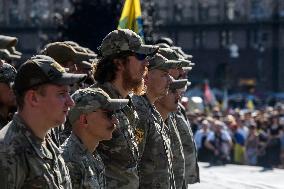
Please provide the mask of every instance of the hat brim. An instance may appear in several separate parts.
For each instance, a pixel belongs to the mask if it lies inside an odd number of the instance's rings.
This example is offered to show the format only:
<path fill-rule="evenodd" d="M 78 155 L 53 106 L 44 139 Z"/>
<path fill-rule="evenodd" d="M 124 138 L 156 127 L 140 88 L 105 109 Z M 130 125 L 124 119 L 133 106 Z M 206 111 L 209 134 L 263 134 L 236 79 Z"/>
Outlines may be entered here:
<path fill-rule="evenodd" d="M 180 59 L 179 58 L 180 62 L 181 60 L 184 66 L 182 67 L 191 67 L 195 65 L 196 64 L 191 62 L 191 61 L 184 59 Z"/>
<path fill-rule="evenodd" d="M 191 71 L 192 69 L 192 67 L 183 67 L 181 68 L 185 71 Z"/>
<path fill-rule="evenodd" d="M 110 111 L 114 111 L 122 109 L 128 104 L 129 100 L 127 99 L 108 99 L 108 102 L 105 107 L 102 108 Z"/>
<path fill-rule="evenodd" d="M 93 64 L 87 61 L 80 61 L 82 62 L 78 62 L 78 65 L 82 66 L 83 69 L 92 69 L 93 65 Z"/>
<path fill-rule="evenodd" d="M 171 49 L 175 50 L 186 59 L 190 59 L 194 57 L 193 56 L 189 54 L 187 54 L 180 48 L 182 47 L 172 46 Z"/>
<path fill-rule="evenodd" d="M 137 53 L 148 55 L 150 55 L 154 54 L 158 51 L 159 47 L 158 46 L 150 45 L 146 45 L 142 44 L 139 48 L 134 51 Z"/>
<path fill-rule="evenodd" d="M 6 49 L 0 49 L 0 57 L 4 59 L 20 59 L 21 57 L 21 56 L 13 54 L 12 54 Z"/>
<path fill-rule="evenodd" d="M 78 52 L 74 52 L 75 54 L 75 58 L 74 56 L 75 60 L 75 61 L 79 62 L 84 61 L 88 61 L 88 60 L 97 58 L 97 55 L 95 54 L 86 53 Z"/>
<path fill-rule="evenodd" d="M 149 70 L 157 69 L 162 70 L 166 70 L 176 68 L 182 67 L 180 66 L 181 62 L 182 61 L 171 60 L 167 60 L 165 63 L 153 66 L 150 65 L 149 68 Z"/>
<path fill-rule="evenodd" d="M 83 82 L 87 77 L 87 75 L 85 74 L 77 74 L 67 73 L 63 73 L 61 77 L 60 78 L 56 78 L 52 83 L 60 85 L 71 85 L 77 83 Z"/>
<path fill-rule="evenodd" d="M 171 84 L 170 85 L 170 89 L 172 90 L 177 89 L 181 89 L 185 87 L 188 83 L 188 80 L 186 79 L 182 79 L 178 80 L 173 80 Z"/>

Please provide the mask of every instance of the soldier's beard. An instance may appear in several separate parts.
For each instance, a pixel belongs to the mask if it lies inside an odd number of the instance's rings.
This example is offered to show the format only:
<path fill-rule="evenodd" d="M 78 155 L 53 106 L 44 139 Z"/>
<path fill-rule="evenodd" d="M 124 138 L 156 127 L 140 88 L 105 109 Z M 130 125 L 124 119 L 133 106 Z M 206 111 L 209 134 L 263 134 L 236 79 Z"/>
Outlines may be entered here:
<path fill-rule="evenodd" d="M 141 95 L 145 93 L 145 89 L 144 80 L 145 79 L 141 78 L 136 79 L 131 76 L 130 71 L 128 65 L 125 70 L 123 72 L 123 87 L 124 89 L 132 92 L 136 95 Z M 144 72 L 143 77 L 146 75 L 147 71 L 147 68 Z"/>

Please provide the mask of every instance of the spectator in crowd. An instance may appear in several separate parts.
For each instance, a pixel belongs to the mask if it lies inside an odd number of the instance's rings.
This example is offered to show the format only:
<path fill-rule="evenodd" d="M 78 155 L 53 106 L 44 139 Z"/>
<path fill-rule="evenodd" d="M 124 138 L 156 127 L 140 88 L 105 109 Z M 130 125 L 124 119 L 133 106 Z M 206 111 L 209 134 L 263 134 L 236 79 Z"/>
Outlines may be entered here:
<path fill-rule="evenodd" d="M 233 149 L 232 148 L 233 156 L 233 162 L 239 164 L 243 164 L 245 163 L 245 159 L 244 155 L 245 151 L 245 140 L 244 136 L 240 133 L 238 129 L 238 124 L 237 126 L 236 122 L 231 125 L 230 124 L 230 129 L 232 133 Z"/>
<path fill-rule="evenodd" d="M 257 127 L 255 123 L 252 123 L 249 127 L 249 134 L 246 141 L 245 142 L 245 148 L 246 152 L 245 153 L 246 163 L 249 165 L 256 165 L 257 163 L 257 157 L 259 141 L 257 130 Z"/>
<path fill-rule="evenodd" d="M 212 131 L 210 130 L 210 126 L 208 120 L 204 119 L 201 124 L 200 127 L 202 127 L 198 130 L 197 131 L 194 138 L 195 138 L 196 145 L 198 152 L 198 157 L 199 161 L 209 162 L 210 160 L 211 151 L 206 148 L 205 146 L 205 142 L 208 136 Z"/>
<path fill-rule="evenodd" d="M 209 134 L 205 142 L 205 147 L 212 151 L 213 155 L 211 161 L 211 163 L 215 164 L 222 164 L 226 163 L 230 161 L 230 150 L 232 146 L 232 138 L 231 138 L 229 133 L 225 130 L 226 125 L 225 127 L 224 123 L 218 120 L 215 120 L 214 125 L 213 123 L 212 128 L 213 132 Z"/>

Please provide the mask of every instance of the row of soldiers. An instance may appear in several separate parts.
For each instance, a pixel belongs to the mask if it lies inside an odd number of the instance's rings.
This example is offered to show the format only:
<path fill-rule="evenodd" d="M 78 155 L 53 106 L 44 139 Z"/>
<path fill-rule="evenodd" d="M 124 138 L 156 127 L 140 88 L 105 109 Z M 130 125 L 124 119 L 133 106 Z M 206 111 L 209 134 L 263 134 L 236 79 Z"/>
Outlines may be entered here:
<path fill-rule="evenodd" d="M 103 39 L 98 54 L 71 41 L 49 43 L 39 54 L 30 58 L 17 69 L 3 60 L 5 57 L 1 55 L 0 72 L 0 118 L 1 122 L 0 139 L 0 180 L 1 188 L 112 188 L 130 189 L 141 188 L 173 189 L 187 188 L 188 184 L 199 182 L 199 175 L 196 150 L 190 125 L 180 101 L 182 90 L 190 83 L 184 77 L 186 71 L 191 69 L 194 64 L 190 60 L 191 56 L 184 53 L 179 47 L 175 47 L 169 39 L 159 40 L 156 45 L 145 45 L 137 34 L 127 29 L 119 29 L 111 32 Z M 0 36 L 0 55 L 2 50 L 9 55 L 15 53 L 15 38 Z M 16 105 L 18 111 L 13 113 Z"/>

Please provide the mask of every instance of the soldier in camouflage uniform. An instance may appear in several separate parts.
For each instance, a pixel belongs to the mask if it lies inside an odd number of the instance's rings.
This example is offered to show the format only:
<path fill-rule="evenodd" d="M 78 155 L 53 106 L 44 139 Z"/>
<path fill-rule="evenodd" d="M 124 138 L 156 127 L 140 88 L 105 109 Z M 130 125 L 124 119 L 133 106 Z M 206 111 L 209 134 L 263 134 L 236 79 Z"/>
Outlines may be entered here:
<path fill-rule="evenodd" d="M 171 68 L 177 67 L 180 62 L 178 61 L 170 61 L 159 54 L 155 55 L 149 59 L 149 73 L 144 77 L 147 88 L 145 95 L 139 96 L 134 96 L 133 100 L 140 119 L 136 131 L 136 137 L 139 144 L 140 158 L 139 166 L 140 188 L 159 188 L 166 189 L 175 188 L 174 176 L 172 164 L 173 160 L 169 135 L 166 131 L 165 125 L 159 113 L 153 104 L 159 98 L 167 94 L 168 92 L 169 85 L 171 81 L 168 71 Z"/>
<path fill-rule="evenodd" d="M 137 189 L 139 186 L 139 182 L 137 166 L 138 162 L 138 149 L 134 133 L 138 119 L 138 115 L 134 109 L 130 94 L 133 92 L 139 92 L 143 86 L 143 76 L 145 73 L 148 62 L 145 60 L 147 55 L 155 53 L 158 49 L 156 46 L 144 45 L 140 37 L 132 31 L 127 29 L 119 29 L 111 32 L 104 38 L 100 47 L 100 57 L 97 64 L 94 77 L 97 82 L 92 88 L 100 88 L 108 94 L 112 98 L 125 98 L 129 99 L 129 104 L 122 109 L 116 112 L 115 115 L 119 121 L 117 127 L 113 133 L 113 136 L 111 140 L 101 142 L 98 147 L 98 151 L 102 158 L 106 169 L 106 188 Z"/>
<path fill-rule="evenodd" d="M 16 69 L 11 65 L 6 62 L 11 62 L 11 60 L 18 59 L 22 58 L 21 57 L 21 53 L 15 50 L 15 47 L 18 41 L 17 38 L 8 36 L 0 35 L 0 129 L 6 125 L 12 118 L 13 114 L 16 110 L 16 103 L 15 96 L 11 88 L 12 85 L 14 81 L 16 73 Z"/>
<path fill-rule="evenodd" d="M 98 56 L 95 53 L 87 49 L 72 41 L 66 41 L 62 42 L 56 42 L 50 43 L 45 46 L 41 52 L 43 54 L 51 57 L 61 65 L 67 69 L 66 71 L 70 73 L 87 74 L 87 78 L 83 82 L 74 84 L 71 88 L 71 93 L 75 92 L 78 88 L 84 88 L 94 84 L 93 71 L 93 67 L 92 60 Z M 72 130 L 71 126 L 68 121 L 64 124 L 51 130 L 51 135 L 55 142 L 60 146 L 70 135 Z"/>
<path fill-rule="evenodd" d="M 69 85 L 84 79 L 87 75 L 72 74 L 66 73 L 64 68 L 51 58 L 46 56 L 35 56 L 23 64 L 19 69 L 15 79 L 14 88 L 18 107 L 18 111 L 13 118 L 0 132 L 0 178 L 1 188 L 50 188 L 54 189 L 65 188 L 71 188 L 71 180 L 60 151 L 49 136 L 49 130 L 61 124 L 65 121 L 69 108 L 75 104 L 69 95 Z"/>
<path fill-rule="evenodd" d="M 112 99 L 104 92 L 100 89 L 85 88 L 77 90 L 72 96 L 75 103 L 75 105 L 70 111 L 68 116 L 72 127 L 72 135 L 66 140 L 62 146 L 63 152 L 63 157 L 69 169 L 73 188 L 80 189 L 88 189 L 92 188 L 97 189 L 104 189 L 105 187 L 104 165 L 99 154 L 95 151 L 100 141 L 111 139 L 114 130 L 117 124 L 117 120 L 113 115 L 115 110 L 119 110 L 126 106 L 128 102 L 128 99 Z"/>
<path fill-rule="evenodd" d="M 14 112 L 14 110 L 16 106 L 16 101 L 15 96 L 11 87 L 14 81 L 16 74 L 16 69 L 12 66 L 6 63 L 3 62 L 5 61 L 0 60 L 0 129 L 2 129 L 10 120 L 11 116 Z"/>
<path fill-rule="evenodd" d="M 171 145 L 173 156 L 173 169 L 175 178 L 176 188 L 178 189 L 182 189 L 185 185 L 185 165 L 184 152 L 179 132 L 177 128 L 175 117 L 169 113 L 176 111 L 178 106 L 178 102 L 180 98 L 180 94 L 176 91 L 182 88 L 187 84 L 187 80 L 186 79 L 182 80 L 174 80 L 174 78 L 171 84 L 170 83 L 169 93 L 165 96 L 159 99 L 155 102 L 155 106 L 156 106 L 163 119 L 167 126 L 167 130 L 171 140 Z"/>
<path fill-rule="evenodd" d="M 187 184 L 193 184 L 197 182 L 200 182 L 199 174 L 199 170 L 197 156 L 197 151 L 191 127 L 186 115 L 185 109 L 182 104 L 179 103 L 178 109 L 174 114 L 177 124 L 177 128 L 180 134 L 181 139 L 183 146 L 185 158 L 185 179 Z M 172 49 L 168 48 L 160 48 L 159 51 L 162 55 L 169 59 L 174 60 L 181 60 L 184 64 L 188 62 L 188 65 L 184 65 L 177 69 L 171 69 L 170 71 L 170 75 L 176 79 L 180 78 L 184 76 L 185 76 L 185 70 L 191 70 L 191 67 L 195 64 L 188 60 L 185 60 L 181 55 L 181 53 L 177 53 L 180 51 L 173 51 Z M 184 56 L 187 57 L 192 57 L 190 56 Z"/>

